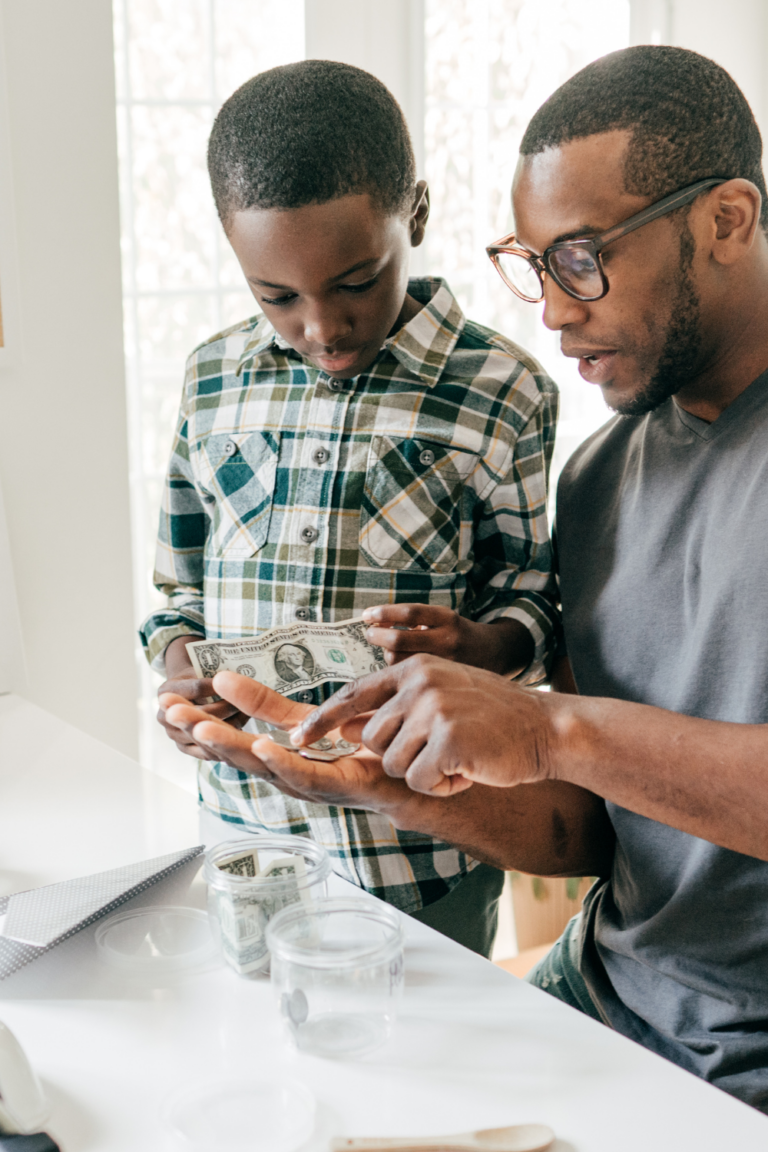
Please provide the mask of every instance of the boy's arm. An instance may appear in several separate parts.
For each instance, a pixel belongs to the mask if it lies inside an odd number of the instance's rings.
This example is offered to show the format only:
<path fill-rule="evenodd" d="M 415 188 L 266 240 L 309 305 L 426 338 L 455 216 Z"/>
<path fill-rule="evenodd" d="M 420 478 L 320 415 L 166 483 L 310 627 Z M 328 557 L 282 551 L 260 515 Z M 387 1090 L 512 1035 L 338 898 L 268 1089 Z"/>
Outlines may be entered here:
<path fill-rule="evenodd" d="M 416 652 L 430 653 L 509 676 L 523 675 L 523 682 L 534 683 L 543 678 L 551 660 L 558 621 L 557 600 L 547 514 L 548 477 L 557 412 L 557 393 L 550 384 L 516 441 L 512 461 L 505 479 L 494 487 L 476 524 L 473 567 L 468 576 L 467 598 L 461 615 L 448 609 L 416 604 L 385 605 L 367 610 L 363 617 L 375 626 L 369 631 L 370 641 L 386 649 L 388 663 L 396 663 Z"/>
<path fill-rule="evenodd" d="M 167 597 L 167 607 L 150 614 L 140 627 L 140 636 L 146 656 L 152 668 L 164 677 L 158 693 L 173 692 L 205 708 L 209 714 L 239 727 L 247 720 L 232 705 L 222 701 L 211 702 L 214 695 L 210 679 L 198 679 L 187 653 L 187 643 L 205 637 L 203 590 L 203 562 L 210 521 L 197 488 L 190 457 L 186 403 L 190 374 L 189 369 L 165 483 L 160 515 L 154 581 L 156 588 Z M 164 710 L 159 709 L 157 720 L 183 752 L 200 759 L 212 759 L 209 751 L 199 747 L 184 734 L 166 723 Z"/>

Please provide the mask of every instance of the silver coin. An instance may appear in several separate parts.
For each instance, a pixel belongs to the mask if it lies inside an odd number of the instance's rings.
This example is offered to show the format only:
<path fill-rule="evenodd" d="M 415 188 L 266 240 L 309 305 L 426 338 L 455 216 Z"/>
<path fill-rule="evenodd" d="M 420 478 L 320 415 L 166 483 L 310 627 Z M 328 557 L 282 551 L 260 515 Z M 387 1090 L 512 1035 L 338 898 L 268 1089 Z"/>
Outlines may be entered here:
<path fill-rule="evenodd" d="M 335 744 L 335 749 L 345 755 L 352 755 L 360 749 L 360 743 L 355 743 L 347 741 L 343 739 L 338 739 Z"/>
<path fill-rule="evenodd" d="M 309 746 L 315 750 L 324 751 L 331 751 L 334 747 L 333 741 L 328 737 L 323 737 Z"/>
<path fill-rule="evenodd" d="M 270 739 L 277 744 L 292 751 L 296 750 L 295 746 L 291 743 L 289 733 L 284 731 L 276 730 L 272 730 L 267 733 Z"/>
<path fill-rule="evenodd" d="M 313 760 L 328 762 L 333 762 L 343 757 L 346 753 L 334 750 L 330 751 L 323 751 L 311 747 L 303 747 L 298 750 L 303 757 Z"/>

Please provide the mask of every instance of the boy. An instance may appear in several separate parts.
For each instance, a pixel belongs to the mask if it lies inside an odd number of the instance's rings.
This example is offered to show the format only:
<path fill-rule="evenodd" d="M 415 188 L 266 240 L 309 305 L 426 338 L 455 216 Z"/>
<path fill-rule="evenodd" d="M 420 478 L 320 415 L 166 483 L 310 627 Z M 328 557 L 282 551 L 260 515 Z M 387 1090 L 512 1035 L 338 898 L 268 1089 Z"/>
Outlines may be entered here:
<path fill-rule="evenodd" d="M 531 681 L 540 678 L 556 620 L 545 505 L 557 402 L 556 388 L 534 361 L 505 339 L 466 320 L 444 281 L 408 279 L 408 250 L 423 240 L 428 213 L 427 185 L 416 181 L 413 152 L 401 110 L 387 89 L 371 75 L 341 63 L 308 61 L 262 73 L 244 85 L 222 107 L 211 134 L 208 166 L 217 210 L 262 314 L 206 341 L 190 357 L 160 524 L 156 584 L 169 596 L 169 609 L 151 615 L 141 630 L 149 660 L 168 677 L 161 689 L 205 704 L 210 713 L 238 725 L 246 721 L 224 702 L 210 702 L 211 681 L 196 679 L 185 650 L 191 638 L 250 635 L 297 620 L 337 621 L 367 613 L 371 639 L 397 661 L 412 651 L 430 651 Z M 199 776 L 202 800 L 214 813 L 252 829 L 309 834 L 328 849 L 340 874 L 481 952 L 490 952 L 503 874 L 423 835 L 396 830 L 382 815 L 302 803 L 222 763 L 202 763 Z M 186 753 L 211 760 L 178 729 L 165 725 Z M 295 698 L 318 703 L 334 689 L 327 685 Z"/>

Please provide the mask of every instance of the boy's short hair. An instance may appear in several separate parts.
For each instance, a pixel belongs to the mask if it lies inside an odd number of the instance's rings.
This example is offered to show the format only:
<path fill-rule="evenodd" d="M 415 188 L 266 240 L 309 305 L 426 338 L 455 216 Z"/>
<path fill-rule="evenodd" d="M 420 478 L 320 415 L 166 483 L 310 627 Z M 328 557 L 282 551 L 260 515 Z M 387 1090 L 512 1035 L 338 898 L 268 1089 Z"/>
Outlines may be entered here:
<path fill-rule="evenodd" d="M 629 130 L 631 134 L 624 174 L 626 191 L 656 199 L 708 176 L 751 180 L 762 194 L 761 225 L 768 230 L 768 199 L 762 167 L 762 139 L 747 100 L 732 77 L 714 61 L 684 48 L 645 45 L 614 52 L 588 65 L 559 88 L 537 111 L 524 134 L 520 150 L 522 155 L 532 155 L 580 138 L 617 129 Z"/>
<path fill-rule="evenodd" d="M 208 146 L 208 167 L 217 211 L 225 229 L 235 212 L 255 208 L 291 209 L 311 203 L 323 203 L 351 193 L 369 193 L 377 205 L 389 213 L 405 212 L 411 207 L 416 175 L 412 144 L 402 110 L 384 84 L 368 72 L 343 63 L 321 60 L 309 60 L 263 71 L 241 86 L 223 105 L 215 121 Z"/>

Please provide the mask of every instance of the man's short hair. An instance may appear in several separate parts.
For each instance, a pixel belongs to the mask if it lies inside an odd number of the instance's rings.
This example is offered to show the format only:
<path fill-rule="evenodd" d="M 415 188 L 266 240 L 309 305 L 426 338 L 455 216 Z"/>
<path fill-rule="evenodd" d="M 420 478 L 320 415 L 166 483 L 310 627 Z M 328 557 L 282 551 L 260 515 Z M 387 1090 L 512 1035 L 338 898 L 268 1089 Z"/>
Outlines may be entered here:
<path fill-rule="evenodd" d="M 415 185 L 415 160 L 408 129 L 400 106 L 382 82 L 361 69 L 340 62 L 309 60 L 264 71 L 245 83 L 224 103 L 215 121 L 208 146 L 208 167 L 217 210 L 226 229 L 234 212 L 255 208 L 291 209 L 312 203 L 323 203 L 347 194 L 368 193 L 385 212 L 400 213 L 410 208 Z"/>
<path fill-rule="evenodd" d="M 624 172 L 626 191 L 656 199 L 705 177 L 744 178 L 753 182 L 762 193 L 761 225 L 768 231 L 768 199 L 762 167 L 762 139 L 748 102 L 731 76 L 715 62 L 687 49 L 664 46 L 636 46 L 607 55 L 587 66 L 560 87 L 535 113 L 522 139 L 521 154 L 532 155 L 577 139 L 618 129 L 632 132 Z"/>

